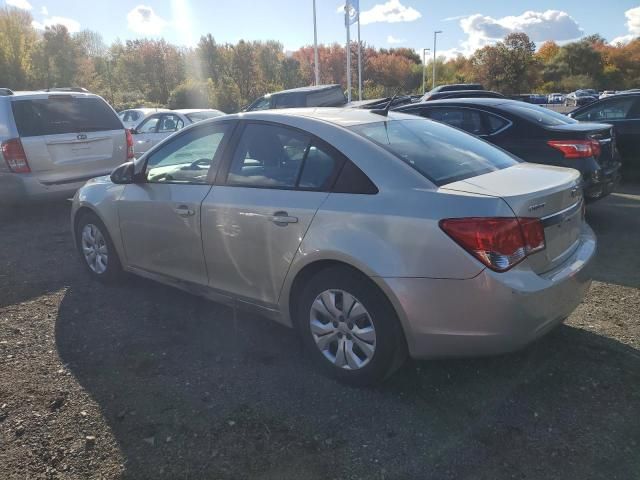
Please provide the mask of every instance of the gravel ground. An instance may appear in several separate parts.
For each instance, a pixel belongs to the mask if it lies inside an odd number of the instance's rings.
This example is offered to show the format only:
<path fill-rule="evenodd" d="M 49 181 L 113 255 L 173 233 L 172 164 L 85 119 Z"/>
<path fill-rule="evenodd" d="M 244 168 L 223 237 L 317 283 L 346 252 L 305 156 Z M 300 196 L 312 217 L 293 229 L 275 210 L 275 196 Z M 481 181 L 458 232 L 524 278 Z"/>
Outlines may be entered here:
<path fill-rule="evenodd" d="M 594 285 L 589 295 L 566 324 L 518 354 L 477 360 L 410 362 L 389 381 L 376 389 L 349 389 L 315 372 L 292 331 L 259 317 L 234 312 L 224 307 L 142 279 L 129 278 L 116 287 L 105 287 L 89 280 L 72 249 L 66 204 L 3 212 L 0 228 L 0 478 L 245 479 L 640 479 L 640 185 L 626 186 L 606 200 L 589 207 L 588 217 L 600 240 Z"/>

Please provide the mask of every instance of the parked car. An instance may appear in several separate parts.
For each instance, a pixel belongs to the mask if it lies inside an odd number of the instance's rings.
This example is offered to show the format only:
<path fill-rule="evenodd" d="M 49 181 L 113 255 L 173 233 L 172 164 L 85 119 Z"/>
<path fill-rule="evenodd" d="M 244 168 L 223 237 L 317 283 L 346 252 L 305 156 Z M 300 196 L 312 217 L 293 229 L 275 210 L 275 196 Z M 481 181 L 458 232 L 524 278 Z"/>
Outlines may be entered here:
<path fill-rule="evenodd" d="M 122 122 L 125 127 L 129 129 L 134 128 L 141 123 L 144 119 L 153 114 L 166 111 L 169 111 L 169 109 L 159 108 L 138 108 L 134 109 L 130 109 L 124 110 L 118 113 L 118 116 Z"/>
<path fill-rule="evenodd" d="M 384 108 L 391 102 L 390 108 L 395 108 L 404 105 L 410 104 L 416 101 L 415 97 L 410 95 L 400 95 L 396 96 L 367 100 L 357 101 L 353 101 L 346 105 L 349 108 L 375 109 Z"/>
<path fill-rule="evenodd" d="M 589 268 L 597 244 L 593 233 L 584 220 L 579 174 L 576 170 L 522 163 L 509 154 L 462 131 L 438 123 L 393 112 L 334 108 L 326 109 L 298 109 L 230 115 L 192 125 L 162 143 L 137 160 L 118 167 L 111 176 L 89 181 L 74 198 L 71 221 L 80 258 L 91 276 L 106 281 L 114 280 L 122 269 L 240 307 L 250 308 L 298 330 L 315 361 L 334 376 L 351 383 L 371 383 L 385 378 L 401 365 L 407 353 L 416 358 L 494 354 L 518 349 L 561 323 L 582 300 L 590 284 Z"/>
<path fill-rule="evenodd" d="M 434 88 L 428 92 L 423 96 L 422 101 L 426 101 L 430 99 L 432 95 L 444 92 L 460 91 L 479 90 L 485 90 L 481 84 L 477 83 L 465 83 L 461 84 L 447 84 L 438 86 Z"/>
<path fill-rule="evenodd" d="M 274 109 L 293 108 L 316 107 L 334 107 L 343 106 L 348 102 L 341 85 L 335 84 L 333 85 L 322 85 L 297 88 L 268 94 L 257 99 L 248 106 L 243 109 L 243 111 L 252 111 Z"/>
<path fill-rule="evenodd" d="M 37 91 L 16 93 L 4 88 L 0 100 L 0 205 L 19 203 L 36 200 L 71 197 L 76 190 L 90 178 L 103 175 L 133 157 L 131 134 L 123 127 L 116 113 L 101 97 L 89 93 L 71 92 L 67 93 Z"/>
<path fill-rule="evenodd" d="M 620 93 L 614 96 L 608 97 L 573 111 L 568 115 L 576 120 L 583 122 L 601 122 L 613 125 L 617 147 L 625 167 L 640 168 L 640 91 L 629 93 Z"/>
<path fill-rule="evenodd" d="M 503 94 L 496 92 L 492 91 L 480 90 L 455 90 L 451 91 L 438 92 L 430 95 L 427 99 L 422 101 L 431 101 L 443 99 L 458 98 L 506 98 Z"/>
<path fill-rule="evenodd" d="M 460 99 L 429 102 L 400 108 L 396 111 L 415 114 L 451 125 L 483 138 L 528 162 L 574 168 L 582 173 L 585 196 L 588 200 L 598 200 L 611 192 L 620 179 L 620 163 L 611 125 L 598 123 L 582 124 L 546 108 L 514 100 L 482 99 Z"/>
<path fill-rule="evenodd" d="M 134 155 L 138 157 L 165 138 L 188 125 L 201 121 L 208 118 L 213 118 L 224 115 L 224 112 L 212 109 L 184 109 L 182 110 L 171 110 L 154 113 L 143 120 L 138 126 L 131 130 L 134 141 Z"/>
<path fill-rule="evenodd" d="M 598 100 L 599 95 L 591 94 L 585 91 L 578 90 L 578 91 L 573 92 L 566 95 L 564 104 L 567 106 L 580 106 L 589 104 L 594 102 Z"/>
<path fill-rule="evenodd" d="M 548 95 L 547 102 L 550 104 L 563 104 L 565 100 L 565 95 L 561 93 L 553 93 Z"/>

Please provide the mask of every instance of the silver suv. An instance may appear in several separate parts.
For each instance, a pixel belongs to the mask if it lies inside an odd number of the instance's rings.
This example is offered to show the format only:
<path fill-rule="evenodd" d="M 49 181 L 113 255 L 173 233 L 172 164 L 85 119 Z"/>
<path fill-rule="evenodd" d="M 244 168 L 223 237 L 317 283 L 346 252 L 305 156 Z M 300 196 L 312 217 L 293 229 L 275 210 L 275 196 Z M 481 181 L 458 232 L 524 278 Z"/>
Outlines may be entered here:
<path fill-rule="evenodd" d="M 133 141 L 115 112 L 102 98 L 94 94 L 79 92 L 47 92 L 43 91 L 19 92 L 3 89 L 0 96 L 0 206 L 27 201 L 69 197 L 89 179 L 109 173 L 115 167 L 133 157 Z"/>

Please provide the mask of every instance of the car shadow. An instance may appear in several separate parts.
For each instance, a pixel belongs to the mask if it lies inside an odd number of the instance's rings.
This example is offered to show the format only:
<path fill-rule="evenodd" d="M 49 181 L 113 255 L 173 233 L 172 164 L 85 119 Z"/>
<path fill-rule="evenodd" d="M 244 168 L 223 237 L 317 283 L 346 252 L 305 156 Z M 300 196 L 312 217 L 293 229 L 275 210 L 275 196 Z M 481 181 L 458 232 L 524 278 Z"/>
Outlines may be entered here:
<path fill-rule="evenodd" d="M 609 197 L 587 206 L 587 220 L 596 233 L 598 240 L 598 250 L 594 265 L 594 280 L 631 287 L 640 288 L 640 258 L 639 252 L 640 226 L 640 183 L 628 183 L 620 186 Z"/>
<path fill-rule="evenodd" d="M 9 207 L 0 206 L 0 307 L 16 304 L 36 298 L 44 294 L 57 291 L 65 287 L 66 279 L 79 273 L 77 257 L 72 245 L 70 226 L 70 202 L 66 200 L 61 201 Z"/>
<path fill-rule="evenodd" d="M 357 389 L 342 385 L 318 373 L 306 356 L 294 332 L 262 318 L 250 315 L 141 279 L 128 279 L 110 289 L 75 278 L 67 288 L 56 320 L 56 343 L 63 363 L 98 404 L 126 461 L 124 478 L 262 478 L 285 479 L 366 478 L 547 478 L 551 470 L 554 478 L 633 478 L 640 469 L 640 352 L 607 338 L 564 325 L 518 354 L 483 359 L 409 362 L 388 381 L 377 388 Z"/>

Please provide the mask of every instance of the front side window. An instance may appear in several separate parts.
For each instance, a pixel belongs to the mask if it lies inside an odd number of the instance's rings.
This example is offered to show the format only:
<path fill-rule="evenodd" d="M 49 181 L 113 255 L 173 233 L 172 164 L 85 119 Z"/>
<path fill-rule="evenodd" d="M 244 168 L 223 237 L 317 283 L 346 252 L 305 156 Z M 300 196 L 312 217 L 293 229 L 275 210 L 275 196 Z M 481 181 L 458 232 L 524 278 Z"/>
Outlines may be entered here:
<path fill-rule="evenodd" d="M 160 118 L 160 122 L 158 126 L 158 133 L 167 133 L 174 132 L 183 128 L 184 127 L 184 123 L 182 119 L 176 115 L 164 115 Z"/>
<path fill-rule="evenodd" d="M 597 105 L 591 106 L 580 112 L 573 117 L 577 120 L 586 121 L 600 121 L 625 119 L 630 111 L 635 101 L 635 97 L 617 98 L 598 103 Z"/>
<path fill-rule="evenodd" d="M 419 119 L 409 120 L 384 121 L 353 126 L 351 129 L 381 146 L 412 167 L 438 186 L 506 168 L 520 163 L 514 157 L 484 141 L 444 125 Z"/>
<path fill-rule="evenodd" d="M 251 111 L 266 110 L 271 108 L 271 97 L 269 96 L 267 97 L 263 97 L 254 102 L 254 104 L 249 107 L 248 110 Z"/>
<path fill-rule="evenodd" d="M 305 133 L 285 127 L 268 124 L 251 123 L 247 125 L 239 142 L 233 158 L 227 181 L 228 185 L 274 188 L 295 188 L 311 190 L 326 190 L 337 169 L 342 163 L 340 155 Z"/>
<path fill-rule="evenodd" d="M 151 155 L 145 169 L 147 183 L 169 183 L 206 184 L 209 173 L 217 171 L 220 154 L 220 146 L 228 129 L 228 124 L 217 124 L 191 130 L 169 142 Z"/>
<path fill-rule="evenodd" d="M 157 116 L 153 116 L 155 117 L 150 117 L 146 120 L 136 129 L 138 133 L 155 133 L 157 129 L 158 123 L 161 117 Z"/>

